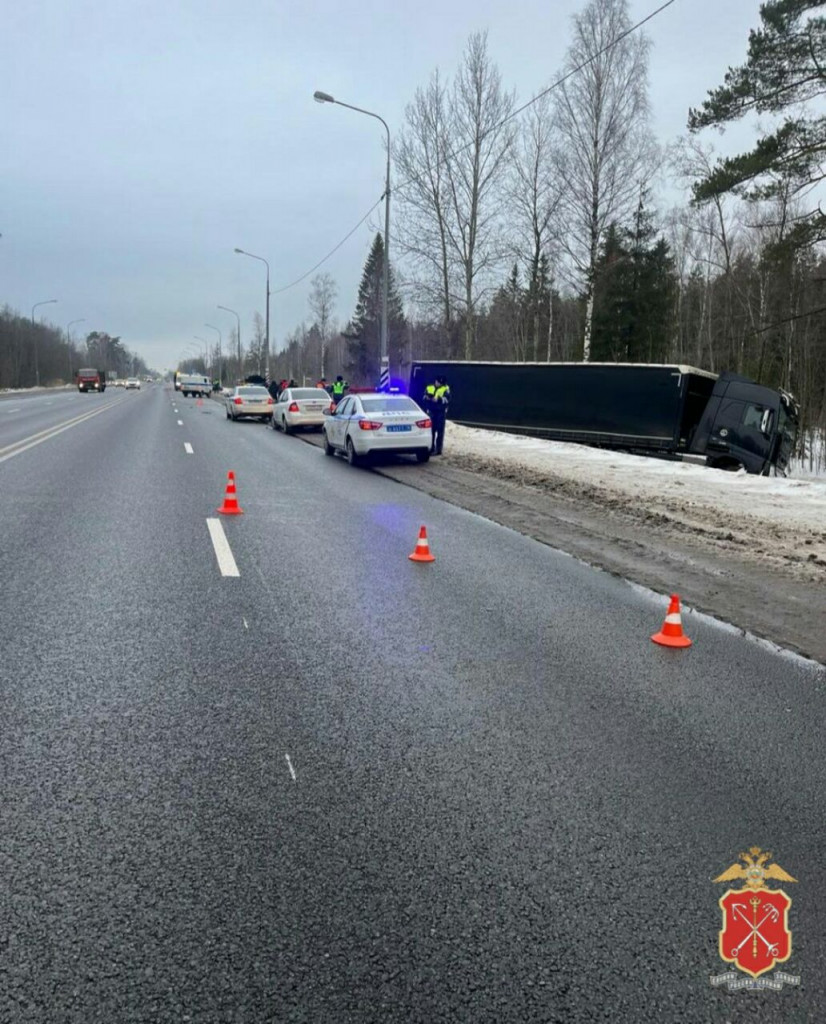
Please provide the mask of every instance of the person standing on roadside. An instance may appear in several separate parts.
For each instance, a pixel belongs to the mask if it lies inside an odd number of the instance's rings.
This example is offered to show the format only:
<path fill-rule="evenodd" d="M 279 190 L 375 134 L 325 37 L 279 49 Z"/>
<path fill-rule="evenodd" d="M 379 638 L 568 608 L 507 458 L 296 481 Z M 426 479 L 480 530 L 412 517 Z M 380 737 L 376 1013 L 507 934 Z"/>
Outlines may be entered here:
<path fill-rule="evenodd" d="M 450 389 L 444 376 L 436 376 L 434 385 L 429 385 L 426 391 L 430 416 L 432 423 L 432 434 L 433 440 L 431 454 L 441 455 L 443 447 L 446 419 L 450 398 Z"/>
<path fill-rule="evenodd" d="M 349 386 L 348 382 L 344 381 L 342 375 L 338 375 L 333 383 L 330 391 L 334 404 L 338 404 L 342 399 Z"/>

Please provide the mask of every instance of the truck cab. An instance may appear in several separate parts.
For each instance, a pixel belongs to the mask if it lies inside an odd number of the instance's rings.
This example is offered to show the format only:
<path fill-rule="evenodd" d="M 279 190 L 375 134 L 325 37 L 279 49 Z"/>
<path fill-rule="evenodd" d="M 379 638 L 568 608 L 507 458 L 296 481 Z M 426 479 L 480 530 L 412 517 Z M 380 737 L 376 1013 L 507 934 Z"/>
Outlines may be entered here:
<path fill-rule="evenodd" d="M 773 463 L 780 472 L 784 471 L 791 457 L 797 432 L 799 412 L 797 404 L 790 394 L 759 385 L 735 374 L 725 372 L 717 380 L 707 406 L 690 443 L 691 452 L 706 456 L 708 464 L 717 468 L 736 470 L 742 467 L 751 473 L 767 475 Z"/>
<path fill-rule="evenodd" d="M 76 382 L 79 393 L 97 392 L 101 393 L 105 392 L 106 384 L 105 372 L 96 368 L 82 368 L 77 371 Z"/>

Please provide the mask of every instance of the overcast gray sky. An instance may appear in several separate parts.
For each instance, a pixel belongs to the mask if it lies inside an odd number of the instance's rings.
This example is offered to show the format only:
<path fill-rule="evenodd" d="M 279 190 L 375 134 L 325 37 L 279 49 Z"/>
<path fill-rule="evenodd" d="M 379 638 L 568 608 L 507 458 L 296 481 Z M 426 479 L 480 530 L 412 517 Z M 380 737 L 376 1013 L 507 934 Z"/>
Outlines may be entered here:
<path fill-rule="evenodd" d="M 405 4 L 359 0 L 50 0 L 15 4 L 7 0 L 2 20 L 0 54 L 0 301 L 27 315 L 38 300 L 57 298 L 60 303 L 38 311 L 60 326 L 83 316 L 75 330 L 101 329 L 118 336 L 157 369 L 174 366 L 194 335 L 217 337 L 203 323 L 216 324 L 227 338 L 234 319 L 215 308 L 218 303 L 239 310 L 244 338 L 250 335 L 253 311 L 264 309 L 264 266 L 232 252 L 235 245 L 266 257 L 271 263 L 273 292 L 302 275 L 350 230 L 384 191 L 383 131 L 378 123 L 352 112 L 312 101 L 315 88 L 383 115 L 393 131 L 402 125 L 405 106 L 435 67 L 452 76 L 471 31 L 487 29 L 490 54 L 522 102 L 556 78 L 570 38 L 570 19 L 585 0 L 426 0 Z M 653 43 L 650 80 L 654 130 L 662 142 L 684 133 L 687 110 L 721 82 L 726 68 L 744 60 L 749 29 L 758 25 L 758 0 L 679 0 L 645 27 Z M 368 223 L 324 267 L 339 283 L 338 319 L 349 318 L 372 232 Z M 272 348 L 281 348 L 285 334 L 306 318 L 309 280 L 272 298 Z M 634 22 L 654 10 L 662 0 L 631 0 Z M 752 137 L 742 128 L 722 141 L 727 147 Z"/>

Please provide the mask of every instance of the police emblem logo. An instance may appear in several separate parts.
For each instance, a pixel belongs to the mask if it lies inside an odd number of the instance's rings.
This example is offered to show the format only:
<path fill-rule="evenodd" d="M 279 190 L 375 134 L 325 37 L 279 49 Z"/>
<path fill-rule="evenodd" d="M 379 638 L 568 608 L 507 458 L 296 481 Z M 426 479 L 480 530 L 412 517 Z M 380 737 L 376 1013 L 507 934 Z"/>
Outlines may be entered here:
<path fill-rule="evenodd" d="M 788 923 L 788 914 L 793 900 L 781 889 L 770 889 L 765 884 L 767 879 L 795 883 L 796 879 L 777 864 L 768 864 L 773 854 L 752 846 L 748 852 L 739 854 L 741 863 L 735 863 L 715 879 L 715 883 L 742 881 L 741 888 L 727 890 L 718 902 L 722 912 L 722 927 L 719 933 L 719 952 L 722 959 L 748 976 L 741 979 L 733 969 L 710 979 L 713 986 L 727 985 L 729 991 L 760 988 L 781 989 L 784 984 L 799 984 L 799 977 L 780 972 L 769 978 L 760 977 L 789 959 L 792 952 L 792 935 Z"/>

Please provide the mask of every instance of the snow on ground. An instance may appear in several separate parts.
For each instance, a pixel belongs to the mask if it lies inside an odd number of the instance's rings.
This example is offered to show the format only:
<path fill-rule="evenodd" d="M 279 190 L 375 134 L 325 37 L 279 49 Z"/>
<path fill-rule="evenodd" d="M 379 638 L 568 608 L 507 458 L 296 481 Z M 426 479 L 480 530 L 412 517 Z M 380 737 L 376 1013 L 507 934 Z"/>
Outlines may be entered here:
<path fill-rule="evenodd" d="M 701 520 L 707 510 L 732 525 L 746 526 L 756 520 L 795 532 L 812 532 L 826 539 L 826 478 L 784 478 L 725 472 L 689 463 L 650 458 L 572 444 L 472 428 L 450 423 L 447 428 L 445 451 L 459 462 L 468 460 L 481 468 L 487 462 L 495 475 L 509 469 L 508 476 L 518 475 L 523 483 L 550 487 L 565 481 L 609 499 L 620 499 L 649 508 L 680 507 L 683 512 L 693 510 Z"/>

